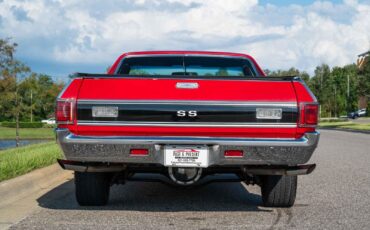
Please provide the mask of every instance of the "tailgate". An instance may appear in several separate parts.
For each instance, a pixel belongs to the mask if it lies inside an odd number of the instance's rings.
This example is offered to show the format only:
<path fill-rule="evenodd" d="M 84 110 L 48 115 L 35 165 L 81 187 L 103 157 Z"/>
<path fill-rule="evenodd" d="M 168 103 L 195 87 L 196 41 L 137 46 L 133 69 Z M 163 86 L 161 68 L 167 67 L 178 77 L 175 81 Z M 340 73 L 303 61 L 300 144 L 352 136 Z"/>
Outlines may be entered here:
<path fill-rule="evenodd" d="M 256 79 L 242 80 L 212 80 L 206 79 L 202 80 L 196 79 L 192 80 L 153 78 L 84 78 L 79 93 L 77 104 L 77 132 L 81 135 L 134 136 L 212 136 L 235 137 L 295 137 L 298 115 L 297 100 L 292 82 L 287 80 L 260 80 Z M 270 119 L 257 118 L 256 113 L 257 109 L 275 109 L 283 111 L 280 119 Z M 118 110 L 118 115 L 114 117 L 101 117 L 92 115 L 92 107 L 110 107 Z"/>

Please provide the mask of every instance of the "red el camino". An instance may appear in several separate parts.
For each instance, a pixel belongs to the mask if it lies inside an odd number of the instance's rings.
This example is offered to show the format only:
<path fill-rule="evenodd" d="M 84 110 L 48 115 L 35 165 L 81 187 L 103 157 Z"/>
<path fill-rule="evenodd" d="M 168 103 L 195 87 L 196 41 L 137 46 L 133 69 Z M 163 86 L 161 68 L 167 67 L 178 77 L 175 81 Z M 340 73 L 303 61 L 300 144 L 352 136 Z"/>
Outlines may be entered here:
<path fill-rule="evenodd" d="M 121 55 L 106 74 L 93 74 L 77 73 L 57 98 L 56 115 L 58 141 L 64 153 L 65 159 L 60 159 L 59 163 L 63 168 L 75 171 L 76 198 L 80 205 L 105 205 L 109 199 L 110 185 L 136 179 L 134 174 L 144 173 L 158 173 L 164 175 L 163 181 L 179 186 L 188 186 L 201 185 L 208 175 L 223 173 L 234 174 L 240 181 L 261 186 L 262 199 L 264 206 L 277 207 L 288 207 L 294 204 L 297 186 L 297 175 L 309 174 L 315 169 L 315 164 L 307 164 L 319 141 L 319 133 L 315 130 L 318 120 L 318 104 L 316 98 L 301 79 L 295 76 L 279 77 L 267 77 L 252 57 L 244 54 L 220 52 L 176 51 L 152 51 L 148 52 L 132 52 Z"/>

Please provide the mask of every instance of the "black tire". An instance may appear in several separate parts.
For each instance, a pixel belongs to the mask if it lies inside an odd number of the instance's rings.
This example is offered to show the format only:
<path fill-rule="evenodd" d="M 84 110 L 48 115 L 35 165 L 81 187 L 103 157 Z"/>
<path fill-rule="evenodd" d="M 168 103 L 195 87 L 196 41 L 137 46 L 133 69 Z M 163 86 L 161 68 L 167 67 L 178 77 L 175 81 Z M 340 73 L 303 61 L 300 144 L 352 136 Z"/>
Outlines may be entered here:
<path fill-rule="evenodd" d="M 75 172 L 75 191 L 76 199 L 79 205 L 84 206 L 102 206 L 107 204 L 109 199 L 110 181 L 110 174 L 106 173 L 102 173 L 80 172 Z"/>
<path fill-rule="evenodd" d="M 272 175 L 270 176 L 264 176 L 260 179 L 262 179 L 261 189 L 263 205 L 267 207 L 290 207 L 294 205 L 295 200 L 296 196 L 297 184 L 297 176 L 286 176 Z"/>

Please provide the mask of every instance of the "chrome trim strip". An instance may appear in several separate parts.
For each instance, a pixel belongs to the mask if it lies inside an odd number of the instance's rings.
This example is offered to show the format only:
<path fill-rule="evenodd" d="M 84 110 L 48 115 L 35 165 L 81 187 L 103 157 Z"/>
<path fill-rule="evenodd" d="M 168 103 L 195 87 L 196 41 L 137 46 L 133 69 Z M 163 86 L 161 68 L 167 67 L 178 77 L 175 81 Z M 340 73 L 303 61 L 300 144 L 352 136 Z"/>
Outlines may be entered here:
<path fill-rule="evenodd" d="M 56 129 L 59 144 L 69 143 L 74 144 L 130 144 L 128 145 L 137 144 L 191 144 L 224 145 L 241 146 L 263 146 L 267 147 L 280 146 L 290 146 L 307 147 L 317 145 L 320 134 L 319 132 L 313 132 L 307 133 L 302 137 L 298 139 L 288 138 L 239 138 L 205 137 L 168 137 L 162 136 L 158 137 L 140 136 L 81 136 L 72 134 L 66 129 Z"/>
<path fill-rule="evenodd" d="M 237 101 L 232 102 L 228 101 L 216 101 L 194 100 L 119 100 L 109 99 L 105 100 L 95 99 L 79 99 L 76 104 L 174 104 L 179 105 L 177 104 L 196 105 L 217 105 L 224 106 L 222 105 L 239 106 L 262 106 L 285 107 L 298 107 L 296 102 L 271 102 L 265 101 L 267 102 Z"/>
<path fill-rule="evenodd" d="M 145 122 L 132 122 L 122 121 L 116 122 L 112 121 L 108 122 L 104 121 L 78 121 L 76 125 L 87 126 L 146 126 L 177 127 L 242 127 L 265 128 L 296 128 L 298 124 L 294 123 L 229 123 L 201 122 Z"/>

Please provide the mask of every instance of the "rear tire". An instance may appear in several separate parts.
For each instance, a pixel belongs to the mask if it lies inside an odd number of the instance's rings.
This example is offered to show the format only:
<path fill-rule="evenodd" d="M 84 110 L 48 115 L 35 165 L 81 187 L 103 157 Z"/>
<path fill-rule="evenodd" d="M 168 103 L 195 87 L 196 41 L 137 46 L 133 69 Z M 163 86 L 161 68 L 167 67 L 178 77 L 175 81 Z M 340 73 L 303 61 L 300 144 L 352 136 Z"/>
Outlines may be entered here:
<path fill-rule="evenodd" d="M 297 176 L 286 176 L 272 175 L 270 176 L 263 176 L 262 179 L 261 189 L 263 205 L 267 207 L 290 207 L 294 205 L 295 200 L 296 196 L 297 184 Z"/>
<path fill-rule="evenodd" d="M 106 173 L 102 173 L 80 172 L 75 172 L 75 191 L 76 199 L 79 205 L 84 206 L 102 206 L 107 204 L 109 199 L 110 181 L 110 174 Z"/>

